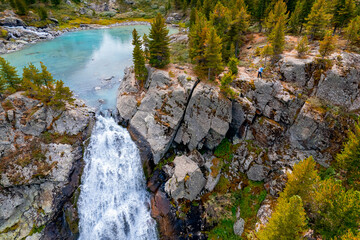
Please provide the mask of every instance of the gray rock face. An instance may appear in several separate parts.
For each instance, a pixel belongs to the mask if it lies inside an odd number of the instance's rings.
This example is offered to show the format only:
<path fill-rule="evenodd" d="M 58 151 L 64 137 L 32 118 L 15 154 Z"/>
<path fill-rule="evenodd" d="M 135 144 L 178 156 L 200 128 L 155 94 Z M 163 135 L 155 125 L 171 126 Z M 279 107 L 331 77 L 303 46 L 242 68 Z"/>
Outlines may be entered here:
<path fill-rule="evenodd" d="M 18 92 L 7 97 L 0 105 L 0 155 L 1 159 L 0 170 L 0 183 L 3 188 L 0 189 L 0 239 L 35 239 L 46 238 L 48 230 L 53 233 L 59 230 L 50 227 L 53 221 L 64 212 L 64 204 L 72 206 L 70 199 L 79 185 L 81 162 L 83 151 L 82 145 L 84 138 L 88 137 L 88 124 L 94 120 L 94 112 L 82 104 L 67 105 L 64 111 L 55 111 L 36 100 L 24 96 L 22 92 Z M 59 137 L 66 132 L 73 135 L 72 144 L 59 143 L 49 134 L 53 132 Z M 54 125 L 58 129 L 61 124 L 57 123 L 63 116 L 74 116 L 63 121 L 65 131 L 61 133 L 56 131 Z M 65 239 L 77 232 L 69 233 L 57 233 L 58 237 Z M 31 232 L 34 228 L 42 230 L 30 236 Z M 65 225 L 70 223 L 65 221 L 60 227 L 66 229 Z"/>
<path fill-rule="evenodd" d="M 188 157 L 184 156 L 180 156 L 175 158 L 174 163 L 175 164 L 173 176 L 166 182 L 165 186 L 165 190 L 172 198 L 176 200 L 184 198 L 192 201 L 197 197 L 204 187 L 206 183 L 206 180 L 203 175 L 198 165 Z"/>
<path fill-rule="evenodd" d="M 124 79 L 120 87 L 117 101 L 117 105 L 121 118 L 130 122 L 130 131 L 134 130 L 145 138 L 149 144 L 153 155 L 154 161 L 156 165 L 168 149 L 182 120 L 190 94 L 195 85 L 195 81 L 187 78 L 187 75 L 182 75 L 177 78 L 170 78 L 167 72 L 159 70 L 155 70 L 150 76 L 146 83 L 147 91 L 143 93 L 137 90 L 136 82 L 133 73 L 126 74 Z"/>
<path fill-rule="evenodd" d="M 355 110 L 359 110 L 360 106 L 360 100 L 359 91 L 358 87 L 360 82 L 360 72 L 359 68 L 353 66 L 360 66 L 360 55 L 348 53 L 344 53 L 340 55 L 343 60 L 343 65 L 340 67 L 336 64 L 323 76 L 318 85 L 316 96 L 334 105 L 341 106 L 347 108 L 351 111 Z"/>
<path fill-rule="evenodd" d="M 283 80 L 289 82 L 293 82 L 297 84 L 298 86 L 305 87 L 308 81 L 310 80 L 312 72 L 311 71 L 311 65 L 314 59 L 313 58 L 301 59 L 290 56 L 287 56 L 281 60 L 279 64 L 280 66 L 280 72 L 283 76 Z"/>
<path fill-rule="evenodd" d="M 249 167 L 251 168 L 247 171 L 247 176 L 250 180 L 255 181 L 263 181 L 267 175 L 269 171 L 265 166 L 257 164 L 252 165 L 254 166 Z"/>
<path fill-rule="evenodd" d="M 191 150 L 196 149 L 200 149 L 204 146 L 210 149 L 214 149 L 224 138 L 229 128 L 232 118 L 232 105 L 230 100 L 220 95 L 220 92 L 218 88 L 207 85 L 203 83 L 199 83 L 195 89 L 186 110 L 184 121 L 181 126 L 175 138 L 175 142 L 185 145 Z"/>

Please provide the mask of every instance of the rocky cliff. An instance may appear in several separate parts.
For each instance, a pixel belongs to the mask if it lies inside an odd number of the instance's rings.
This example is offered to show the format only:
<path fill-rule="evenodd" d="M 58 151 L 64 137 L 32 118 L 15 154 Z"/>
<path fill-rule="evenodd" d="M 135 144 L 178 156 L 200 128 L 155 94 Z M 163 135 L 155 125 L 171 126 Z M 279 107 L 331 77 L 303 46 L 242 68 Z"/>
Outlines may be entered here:
<path fill-rule="evenodd" d="M 117 107 L 123 122 L 128 123 L 128 128 L 143 150 L 147 161 L 153 161 L 157 167 L 149 181 L 149 189 L 154 192 L 152 203 L 154 217 L 160 222 L 160 230 L 164 239 L 172 238 L 176 235 L 182 237 L 197 236 L 205 239 L 204 230 L 211 228 L 217 210 L 225 209 L 221 204 L 224 186 L 234 192 L 253 185 L 248 180 L 255 182 L 263 181 L 268 196 L 255 217 L 260 224 L 266 223 L 269 214 L 272 196 L 276 197 L 283 187 L 286 180 L 286 171 L 290 170 L 295 163 L 309 156 L 313 156 L 316 161 L 324 167 L 328 167 L 346 137 L 344 133 L 354 121 L 360 108 L 359 82 L 360 78 L 360 55 L 343 52 L 332 55 L 328 61 L 310 56 L 304 60 L 286 54 L 273 69 L 271 78 L 263 79 L 254 78 L 250 69 L 239 68 L 240 74 L 231 87 L 239 93 L 233 100 L 225 97 L 215 83 L 200 82 L 187 74 L 185 70 L 178 70 L 176 74 L 162 70 L 149 69 L 149 77 L 144 87 L 138 86 L 131 68 L 127 70 L 119 90 Z M 228 217 L 234 220 L 234 232 L 240 235 L 248 228 L 255 228 L 253 219 L 250 224 L 237 214 L 232 217 Z M 178 219 L 174 226 L 168 226 L 173 219 Z M 170 202 L 174 202 L 172 207 L 163 207 Z M 198 207 L 187 203 L 197 201 Z M 206 219 L 201 221 L 200 215 Z"/>
<path fill-rule="evenodd" d="M 83 163 L 82 160 L 84 148 L 84 141 L 89 137 L 91 126 L 94 121 L 94 112 L 85 106 L 83 102 L 76 100 L 73 105 L 68 105 L 62 110 L 55 110 L 42 104 L 37 100 L 26 97 L 20 91 L 7 97 L 1 101 L 0 110 L 0 202 L 2 208 L 0 212 L 0 239 L 76 239 L 78 232 L 78 223 L 76 206 Z"/>

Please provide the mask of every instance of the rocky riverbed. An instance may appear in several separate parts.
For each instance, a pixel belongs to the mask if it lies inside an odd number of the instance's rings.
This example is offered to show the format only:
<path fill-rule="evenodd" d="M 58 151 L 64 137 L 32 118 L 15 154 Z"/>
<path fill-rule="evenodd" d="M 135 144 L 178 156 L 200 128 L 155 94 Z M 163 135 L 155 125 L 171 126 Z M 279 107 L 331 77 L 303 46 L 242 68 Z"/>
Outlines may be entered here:
<path fill-rule="evenodd" d="M 164 239 L 205 239 L 208 231 L 216 219 L 216 211 L 224 211 L 226 204 L 221 206 L 222 197 L 226 196 L 219 189 L 219 185 L 223 186 L 226 181 L 231 191 L 236 192 L 249 185 L 248 180 L 255 182 L 263 182 L 268 197 L 258 209 L 256 229 L 266 222 L 271 213 L 271 201 L 283 189 L 286 178 L 286 172 L 296 163 L 311 155 L 321 166 L 328 167 L 335 153 L 339 151 L 346 136 L 344 132 L 356 120 L 350 116 L 357 114 L 360 109 L 360 92 L 358 87 L 360 79 L 360 55 L 342 52 L 331 56 L 332 65 L 324 68 L 324 63 L 319 59 L 310 56 L 306 59 L 300 59 L 286 54 L 277 65 L 270 79 L 259 79 L 252 76 L 251 71 L 244 68 L 240 69 L 241 74 L 233 83 L 233 88 L 238 91 L 238 96 L 233 99 L 226 98 L 214 83 L 203 82 L 186 73 L 187 69 L 171 72 L 149 68 L 149 76 L 143 88 L 137 83 L 132 69 L 127 69 L 119 90 L 117 107 L 119 111 L 121 122 L 126 125 L 143 152 L 143 159 L 148 166 L 157 166 L 149 171 L 152 175 L 148 182 L 149 189 L 153 192 L 152 204 L 153 216 L 160 224 L 160 232 Z M 247 229 L 256 227 L 243 219 L 240 213 L 234 216 L 234 232 L 240 236 Z M 213 196 L 217 199 L 214 203 L 209 196 Z M 221 154 L 226 150 L 228 155 Z"/>

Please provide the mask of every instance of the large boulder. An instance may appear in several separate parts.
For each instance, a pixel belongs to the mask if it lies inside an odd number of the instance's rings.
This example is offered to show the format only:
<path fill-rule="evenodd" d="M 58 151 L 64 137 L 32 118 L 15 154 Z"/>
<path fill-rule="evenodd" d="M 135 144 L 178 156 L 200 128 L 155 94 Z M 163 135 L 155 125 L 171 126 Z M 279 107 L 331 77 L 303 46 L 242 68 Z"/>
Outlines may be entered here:
<path fill-rule="evenodd" d="M 316 94 L 317 97 L 324 100 L 333 105 L 341 106 L 350 110 L 350 111 L 359 110 L 360 108 L 359 83 L 360 85 L 360 55 L 351 53 L 343 53 L 340 55 L 342 60 L 340 67 L 338 64 L 334 64 L 332 68 L 325 73 L 322 77 L 319 82 L 318 87 Z M 336 62 L 335 59 L 331 61 Z"/>
<path fill-rule="evenodd" d="M 289 82 L 295 83 L 297 85 L 301 87 L 305 87 L 310 79 L 312 75 L 313 63 L 314 59 L 311 57 L 303 59 L 297 58 L 293 56 L 287 56 L 282 59 L 281 59 L 279 63 L 280 67 L 280 72 L 282 76 L 282 80 Z"/>
<path fill-rule="evenodd" d="M 224 138 L 229 129 L 232 118 L 232 104 L 230 100 L 222 96 L 218 87 L 213 86 L 203 83 L 199 83 L 196 87 L 193 93 L 186 110 L 184 121 L 181 125 L 179 130 L 175 138 L 175 142 L 182 144 L 187 146 L 189 150 L 200 149 L 204 146 L 209 149 L 214 149 Z"/>
<path fill-rule="evenodd" d="M 12 27 L 23 26 L 25 27 L 26 25 L 21 19 L 14 17 L 7 17 L 0 19 L 0 26 L 5 26 Z"/>
<path fill-rule="evenodd" d="M 140 135 L 149 143 L 155 164 L 157 164 L 169 148 L 183 118 L 184 113 L 189 99 L 196 82 L 186 75 L 181 75 L 176 78 L 169 76 L 168 72 L 160 70 L 151 70 L 152 72 L 147 82 L 145 91 L 135 90 L 135 80 L 133 73 L 126 75 L 120 87 L 117 102 L 117 107 L 122 118 L 129 121 L 130 126 L 129 128 L 130 132 L 134 132 L 133 136 Z"/>
<path fill-rule="evenodd" d="M 205 186 L 206 180 L 203 175 L 198 165 L 188 157 L 183 155 L 184 156 L 179 156 L 175 158 L 174 163 L 175 164 L 173 176 L 166 182 L 165 186 L 165 190 L 173 199 L 177 200 L 182 198 L 187 199 L 191 201 L 195 199 L 198 196 Z"/>

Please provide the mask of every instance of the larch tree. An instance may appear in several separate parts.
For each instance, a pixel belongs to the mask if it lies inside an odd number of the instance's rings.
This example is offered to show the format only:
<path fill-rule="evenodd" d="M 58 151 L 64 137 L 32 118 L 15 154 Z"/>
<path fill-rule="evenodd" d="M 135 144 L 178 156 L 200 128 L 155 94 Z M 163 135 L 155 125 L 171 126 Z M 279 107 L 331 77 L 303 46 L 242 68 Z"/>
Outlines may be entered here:
<path fill-rule="evenodd" d="M 268 44 L 264 46 L 261 52 L 261 57 L 264 58 L 265 62 L 266 63 L 264 63 L 266 67 L 267 63 L 267 59 L 271 56 L 274 55 L 273 50 L 273 48 L 271 44 Z"/>
<path fill-rule="evenodd" d="M 269 40 L 272 46 L 274 55 L 278 55 L 282 53 L 285 45 L 285 22 L 281 21 L 278 21 L 269 36 Z"/>
<path fill-rule="evenodd" d="M 360 120 L 355 125 L 353 130 L 348 132 L 348 140 L 344 143 L 344 147 L 342 151 L 336 157 L 336 161 L 338 166 L 344 173 L 345 178 L 348 184 L 354 187 L 355 189 L 360 190 Z"/>
<path fill-rule="evenodd" d="M 170 40 L 168 35 L 169 31 L 166 26 L 165 21 L 165 20 L 160 13 L 159 13 L 152 24 L 151 23 L 151 28 L 149 36 L 149 50 L 150 54 L 149 63 L 153 66 L 159 68 L 165 67 L 170 61 L 170 55 L 169 42 Z"/>
<path fill-rule="evenodd" d="M 328 6 L 325 1 L 326 0 L 316 0 L 316 1 L 313 6 L 309 15 L 306 19 L 307 20 L 306 27 L 307 30 L 311 37 L 311 39 L 318 39 L 322 38 L 325 34 L 326 28 L 332 16 L 328 13 L 329 9 L 326 7 Z"/>
<path fill-rule="evenodd" d="M 303 234 L 306 229 L 306 219 L 302 201 L 299 196 L 295 195 L 289 199 L 285 198 L 278 198 L 278 202 L 272 215 L 268 223 L 264 228 L 260 230 L 257 236 L 259 240 L 294 240 L 301 239 Z"/>
<path fill-rule="evenodd" d="M 302 36 L 304 37 L 301 37 L 295 49 L 297 50 L 298 54 L 299 57 L 303 57 L 308 51 L 309 50 L 308 41 L 308 37 L 306 36 Z"/>
<path fill-rule="evenodd" d="M 288 22 L 287 21 L 289 14 L 287 11 L 287 7 L 286 3 L 282 0 L 278 0 L 280 1 L 277 1 L 274 7 L 270 12 L 267 18 L 266 19 L 266 27 L 270 33 L 272 30 L 276 25 L 279 21 L 283 22 L 283 26 L 284 25 Z"/>
<path fill-rule="evenodd" d="M 7 88 L 10 92 L 14 92 L 20 90 L 22 81 L 17 74 L 15 67 L 11 66 L 9 62 L 4 59 L 5 58 L 0 57 L 0 77 L 2 77 L 6 82 Z"/>
<path fill-rule="evenodd" d="M 333 6 L 332 7 L 332 15 L 333 15 L 332 19 L 332 23 L 334 27 L 334 33 L 335 33 L 337 29 L 347 25 L 350 21 L 355 15 L 356 11 L 356 4 L 354 0 L 336 0 Z"/>
<path fill-rule="evenodd" d="M 222 49 L 221 38 L 216 34 L 216 30 L 213 28 L 211 28 L 207 35 L 207 37 L 205 43 L 205 51 L 204 56 L 205 60 L 205 64 L 208 74 L 208 78 L 209 80 L 213 80 L 215 76 L 219 74 L 223 69 L 222 62 L 222 55 L 221 53 Z"/>
<path fill-rule="evenodd" d="M 349 24 L 345 30 L 345 36 L 347 40 L 347 47 L 350 43 L 352 44 L 356 44 L 360 42 L 360 16 L 357 16 L 357 17 L 351 20 Z"/>
<path fill-rule="evenodd" d="M 298 1 L 297 2 L 294 10 L 291 14 L 291 16 L 288 23 L 290 32 L 294 33 L 295 34 L 299 33 L 300 28 L 302 24 L 301 17 L 304 6 L 304 1 L 300 0 Z"/>
<path fill-rule="evenodd" d="M 322 57 L 323 58 L 328 56 L 332 54 L 336 49 L 337 40 L 337 36 L 333 36 L 329 31 L 321 42 L 320 40 L 319 52 Z"/>

